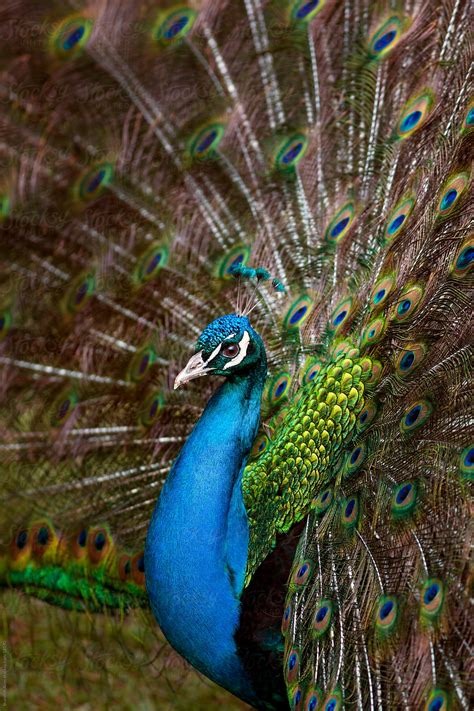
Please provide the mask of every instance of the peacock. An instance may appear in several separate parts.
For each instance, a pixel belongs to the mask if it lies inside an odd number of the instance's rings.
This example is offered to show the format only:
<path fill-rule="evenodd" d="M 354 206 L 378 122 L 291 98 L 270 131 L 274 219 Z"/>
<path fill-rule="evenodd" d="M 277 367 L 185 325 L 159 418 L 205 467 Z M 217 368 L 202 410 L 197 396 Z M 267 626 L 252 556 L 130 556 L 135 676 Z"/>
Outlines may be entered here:
<path fill-rule="evenodd" d="M 62 614 L 57 637 L 78 644 L 77 628 L 85 619 L 105 650 L 131 636 L 142 645 L 159 629 L 174 649 L 204 675 L 257 710 L 426 709 L 470 708 L 473 696 L 470 540 L 470 491 L 474 462 L 472 363 L 473 230 L 472 171 L 474 117 L 471 4 L 466 0 L 73 0 L 4 0 L 0 9 L 1 42 L 0 195 L 1 244 L 0 315 L 2 505 L 0 579 L 5 596 L 41 599 L 39 615 Z M 146 676 L 148 648 L 139 664 Z"/>

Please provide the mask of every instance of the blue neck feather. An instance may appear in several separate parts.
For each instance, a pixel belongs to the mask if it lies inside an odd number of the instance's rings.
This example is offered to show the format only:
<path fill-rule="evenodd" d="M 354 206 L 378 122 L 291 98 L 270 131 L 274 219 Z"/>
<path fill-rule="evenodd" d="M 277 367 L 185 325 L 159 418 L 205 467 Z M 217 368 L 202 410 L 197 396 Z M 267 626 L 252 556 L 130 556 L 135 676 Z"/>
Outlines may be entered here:
<path fill-rule="evenodd" d="M 237 695 L 251 702 L 256 700 L 250 683 L 239 659 L 234 637 L 239 622 L 240 602 L 247 560 L 248 526 L 241 490 L 241 475 L 259 425 L 261 396 L 266 375 L 266 360 L 262 343 L 261 361 L 249 371 L 239 375 L 230 376 L 211 398 L 174 464 L 156 505 L 147 536 L 145 555 L 147 589 L 154 614 L 164 634 L 175 649 L 204 674 Z"/>

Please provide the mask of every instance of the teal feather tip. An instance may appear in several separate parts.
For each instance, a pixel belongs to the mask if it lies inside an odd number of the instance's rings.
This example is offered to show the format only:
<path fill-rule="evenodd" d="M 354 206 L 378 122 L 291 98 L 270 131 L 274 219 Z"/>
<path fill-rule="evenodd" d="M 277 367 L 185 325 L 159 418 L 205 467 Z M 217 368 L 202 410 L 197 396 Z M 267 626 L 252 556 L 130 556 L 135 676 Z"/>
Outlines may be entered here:
<path fill-rule="evenodd" d="M 281 293 L 286 293 L 285 286 L 276 278 L 272 277 L 270 273 L 265 268 L 261 267 L 254 268 L 246 266 L 240 263 L 236 263 L 231 266 L 228 271 L 233 277 L 248 281 L 254 280 L 257 282 L 267 281 L 271 280 L 272 285 L 275 290 Z"/>

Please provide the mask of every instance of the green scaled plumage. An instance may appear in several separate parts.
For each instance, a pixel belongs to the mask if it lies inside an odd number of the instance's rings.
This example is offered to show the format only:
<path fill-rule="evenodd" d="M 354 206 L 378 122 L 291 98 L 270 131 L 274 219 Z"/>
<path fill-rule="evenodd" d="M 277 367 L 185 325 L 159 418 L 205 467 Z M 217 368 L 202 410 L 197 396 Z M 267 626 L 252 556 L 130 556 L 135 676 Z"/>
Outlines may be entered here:
<path fill-rule="evenodd" d="M 276 542 L 276 535 L 287 531 L 307 514 L 316 491 L 336 478 L 337 466 L 344 442 L 350 438 L 355 427 L 356 419 L 364 404 L 364 380 L 368 380 L 372 372 L 372 361 L 368 358 L 360 359 L 358 351 L 354 348 L 349 359 L 343 352 L 335 362 L 330 362 L 316 377 L 313 382 L 300 391 L 297 403 L 293 406 L 274 433 L 271 442 L 259 459 L 248 466 L 244 473 L 242 485 L 246 509 L 249 517 L 250 533 L 249 557 L 247 565 L 247 579 L 250 580 L 259 564 L 264 560 Z M 296 469 L 300 475 L 296 478 L 293 473 Z"/>
<path fill-rule="evenodd" d="M 183 392 L 171 387 L 205 325 L 220 315 L 244 310 L 265 342 L 270 370 L 262 402 L 262 423 L 242 479 L 250 537 L 246 591 L 289 532 L 302 530 L 284 592 L 279 590 L 285 651 L 282 667 L 291 708 L 467 708 L 473 694 L 468 600 L 473 587 L 467 539 L 474 460 L 472 422 L 472 297 L 474 288 L 472 214 L 473 93 L 470 34 L 473 13 L 467 0 L 319 0 L 205 0 L 144 2 L 96 0 L 67 9 L 59 1 L 7 0 L 2 3 L 0 187 L 2 262 L 0 277 L 0 333 L 1 521 L 0 578 L 13 648 L 19 619 L 29 632 L 37 626 L 38 608 L 15 613 L 17 591 L 67 609 L 52 612 L 52 632 L 35 641 L 39 659 L 59 637 L 61 648 L 74 647 L 74 666 L 87 658 L 87 635 L 105 655 L 111 643 L 144 646 L 143 667 L 158 652 L 152 641 L 147 606 L 141 553 L 155 498 L 213 387 L 204 378 Z M 93 705 L 98 683 L 81 676 L 74 689 Z M 76 548 L 83 530 L 92 543 Z M 235 281 L 238 270 L 252 277 Z M 256 279 L 259 268 L 272 278 Z M 101 700 L 108 683 L 101 676 Z"/>

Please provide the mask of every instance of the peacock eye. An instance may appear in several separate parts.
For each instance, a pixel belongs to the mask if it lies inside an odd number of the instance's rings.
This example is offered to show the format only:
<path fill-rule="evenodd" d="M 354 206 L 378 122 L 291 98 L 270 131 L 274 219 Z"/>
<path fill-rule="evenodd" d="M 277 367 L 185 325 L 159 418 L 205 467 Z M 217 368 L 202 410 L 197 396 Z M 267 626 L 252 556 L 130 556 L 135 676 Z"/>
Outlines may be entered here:
<path fill-rule="evenodd" d="M 240 353 L 240 348 L 238 344 L 234 344 L 230 343 L 232 344 L 224 345 L 221 350 L 221 354 L 229 358 L 233 358 L 238 355 L 239 351 Z"/>

